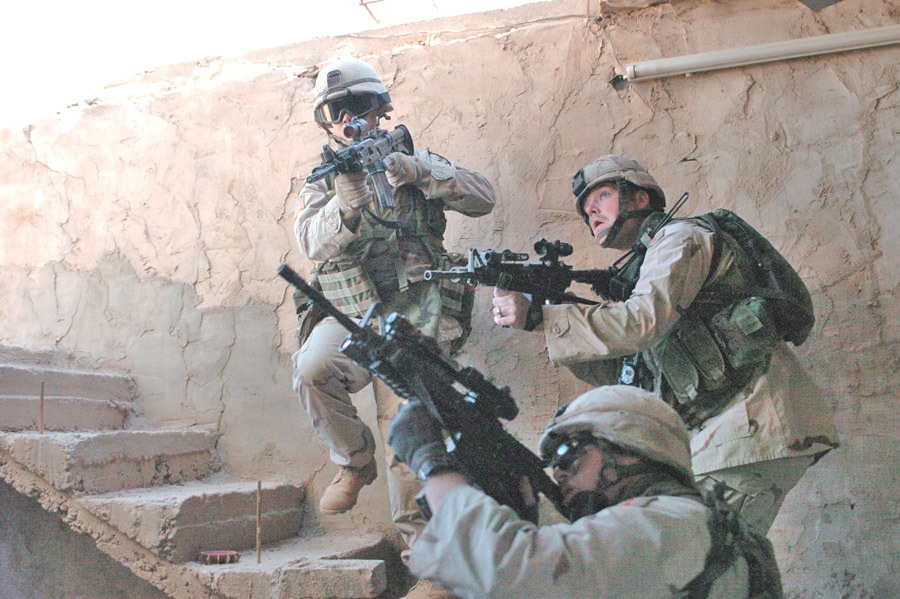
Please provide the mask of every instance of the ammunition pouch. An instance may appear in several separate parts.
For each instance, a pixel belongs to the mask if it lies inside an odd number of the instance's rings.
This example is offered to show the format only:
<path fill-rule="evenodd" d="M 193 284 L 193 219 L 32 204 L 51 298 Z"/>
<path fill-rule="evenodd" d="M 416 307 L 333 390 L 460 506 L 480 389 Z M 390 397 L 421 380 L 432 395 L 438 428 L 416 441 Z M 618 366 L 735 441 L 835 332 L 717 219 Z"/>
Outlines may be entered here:
<path fill-rule="evenodd" d="M 292 296 L 298 320 L 298 324 L 296 334 L 298 343 L 297 348 L 301 347 L 305 343 L 314 327 L 325 318 L 326 313 L 306 296 L 305 294 L 295 287 Z M 316 288 L 320 287 L 314 277 L 310 284 Z"/>
<path fill-rule="evenodd" d="M 766 361 L 774 348 L 781 341 L 777 331 L 771 300 L 758 297 L 749 297 L 728 306 L 711 317 L 710 326 L 731 367 L 737 371 L 750 367 L 755 367 Z"/>
<path fill-rule="evenodd" d="M 370 306 L 378 302 L 379 296 L 375 285 L 365 269 L 360 265 L 342 261 L 324 263 L 317 271 L 316 276 L 324 296 L 339 310 L 346 315 L 358 318 L 363 316 Z"/>
<path fill-rule="evenodd" d="M 652 347 L 650 352 L 665 384 L 663 390 L 669 401 L 689 426 L 697 426 L 707 418 L 721 411 L 737 391 L 749 383 L 761 367 L 766 367 L 773 348 L 781 341 L 776 329 L 770 300 L 758 297 L 749 297 L 721 309 L 710 318 L 703 319 L 687 314 L 683 316 L 669 334 Z"/>

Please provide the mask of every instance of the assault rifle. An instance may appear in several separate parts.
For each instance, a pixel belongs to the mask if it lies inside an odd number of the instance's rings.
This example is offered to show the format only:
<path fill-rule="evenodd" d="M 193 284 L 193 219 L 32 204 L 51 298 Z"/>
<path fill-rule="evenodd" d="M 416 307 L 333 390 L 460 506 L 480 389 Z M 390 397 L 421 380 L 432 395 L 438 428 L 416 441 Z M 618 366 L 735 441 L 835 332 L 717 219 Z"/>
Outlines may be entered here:
<path fill-rule="evenodd" d="M 383 160 L 386 156 L 394 152 L 401 152 L 411 155 L 414 150 L 413 141 L 407 128 L 403 125 L 399 125 L 391 132 L 376 127 L 371 129 L 364 119 L 356 118 L 345 124 L 343 129 L 345 136 L 353 138 L 355 144 L 336 150 L 325 144 L 321 153 L 322 163 L 313 169 L 305 182 L 310 183 L 323 178 L 331 173 L 345 173 L 367 171 L 369 179 L 373 184 L 378 203 L 381 208 L 394 208 L 395 204 L 392 191 L 386 175 Z"/>
<path fill-rule="evenodd" d="M 609 268 L 605 269 L 576 270 L 560 261 L 560 257 L 572 255 L 573 249 L 570 244 L 560 241 L 549 242 L 542 238 L 533 245 L 540 261 L 528 263 L 529 255 L 525 253 L 515 253 L 510 250 L 496 251 L 489 249 L 480 252 L 473 248 L 469 249 L 466 266 L 452 267 L 448 270 L 425 270 L 424 275 L 425 280 L 440 279 L 464 280 L 469 285 L 484 284 L 502 289 L 530 294 L 532 298 L 532 305 L 538 307 L 548 302 L 553 303 L 572 302 L 596 305 L 596 301 L 580 297 L 565 291 L 573 282 L 588 283 L 594 293 L 604 297 L 608 295 L 610 281 L 617 272 Z"/>
<path fill-rule="evenodd" d="M 342 313 L 319 292 L 283 263 L 278 269 L 278 274 L 302 292 L 317 306 L 347 329 L 349 333 L 340 346 L 340 351 L 381 379 L 402 398 L 419 400 L 449 436 L 448 448 L 465 470 L 465 474 L 488 495 L 515 510 L 523 518 L 537 522 L 537 509 L 526 504 L 520 485 L 521 476 L 527 477 L 535 494 L 542 494 L 562 512 L 562 498 L 559 488 L 545 472 L 542 460 L 506 431 L 499 419 L 511 420 L 517 416 L 518 408 L 507 386 L 497 387 L 472 366 L 463 367 L 442 353 L 434 339 L 426 336 L 400 314 L 394 312 L 383 321 L 381 335 L 368 326 L 378 304 L 371 307 L 360 324 Z"/>

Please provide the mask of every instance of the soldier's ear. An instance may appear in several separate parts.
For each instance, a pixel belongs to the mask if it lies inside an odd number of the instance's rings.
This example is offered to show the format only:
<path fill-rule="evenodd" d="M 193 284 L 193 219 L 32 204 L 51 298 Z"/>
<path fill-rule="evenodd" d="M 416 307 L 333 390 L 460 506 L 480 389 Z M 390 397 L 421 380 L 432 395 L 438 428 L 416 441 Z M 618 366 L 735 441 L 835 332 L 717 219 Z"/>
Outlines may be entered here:
<path fill-rule="evenodd" d="M 646 190 L 640 189 L 634 194 L 632 202 L 633 205 L 632 210 L 641 210 L 648 209 L 651 203 L 649 194 Z"/>

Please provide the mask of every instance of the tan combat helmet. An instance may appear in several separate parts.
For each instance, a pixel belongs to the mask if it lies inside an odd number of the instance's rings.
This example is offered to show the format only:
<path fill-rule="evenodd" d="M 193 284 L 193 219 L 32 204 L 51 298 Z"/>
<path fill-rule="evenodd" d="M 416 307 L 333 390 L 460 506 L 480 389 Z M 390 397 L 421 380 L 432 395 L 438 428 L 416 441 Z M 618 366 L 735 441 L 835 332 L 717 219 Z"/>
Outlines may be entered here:
<path fill-rule="evenodd" d="M 583 200 L 593 188 L 603 183 L 624 180 L 629 182 L 638 187 L 655 192 L 651 196 L 651 209 L 663 212 L 665 208 L 665 195 L 661 187 L 645 168 L 632 158 L 624 155 L 606 155 L 598 158 L 588 165 L 577 172 L 573 179 L 573 190 L 576 210 L 587 223 L 589 219 L 583 209 Z"/>
<path fill-rule="evenodd" d="M 688 432 L 680 417 L 671 407 L 651 393 L 637 387 L 622 385 L 600 386 L 581 395 L 554 416 L 541 438 L 539 447 L 542 458 L 547 460 L 560 442 L 581 432 L 587 431 L 595 437 L 654 461 L 672 467 L 687 480 L 693 480 L 691 465 Z"/>
<path fill-rule="evenodd" d="M 315 121 L 323 125 L 339 122 L 346 110 L 354 117 L 365 115 L 377 109 L 380 115 L 393 109 L 388 91 L 374 69 L 366 63 L 357 59 L 343 59 L 328 65 L 321 70 L 317 77 L 315 87 L 314 114 Z"/>

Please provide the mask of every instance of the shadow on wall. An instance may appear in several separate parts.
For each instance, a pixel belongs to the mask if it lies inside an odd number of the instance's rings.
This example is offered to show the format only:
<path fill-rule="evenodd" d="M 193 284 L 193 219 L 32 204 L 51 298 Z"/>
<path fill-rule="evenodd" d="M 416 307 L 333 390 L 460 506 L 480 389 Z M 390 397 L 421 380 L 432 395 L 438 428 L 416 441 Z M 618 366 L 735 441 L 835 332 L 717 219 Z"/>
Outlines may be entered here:
<path fill-rule="evenodd" d="M 74 532 L 56 517 L 43 510 L 36 501 L 18 493 L 0 480 L 0 597 L 12 599 L 20 597 L 91 597 L 95 599 L 164 599 L 166 595 L 149 584 L 133 575 L 129 570 L 98 550 L 90 537 Z M 100 596 L 96 589 L 104 589 Z"/>

